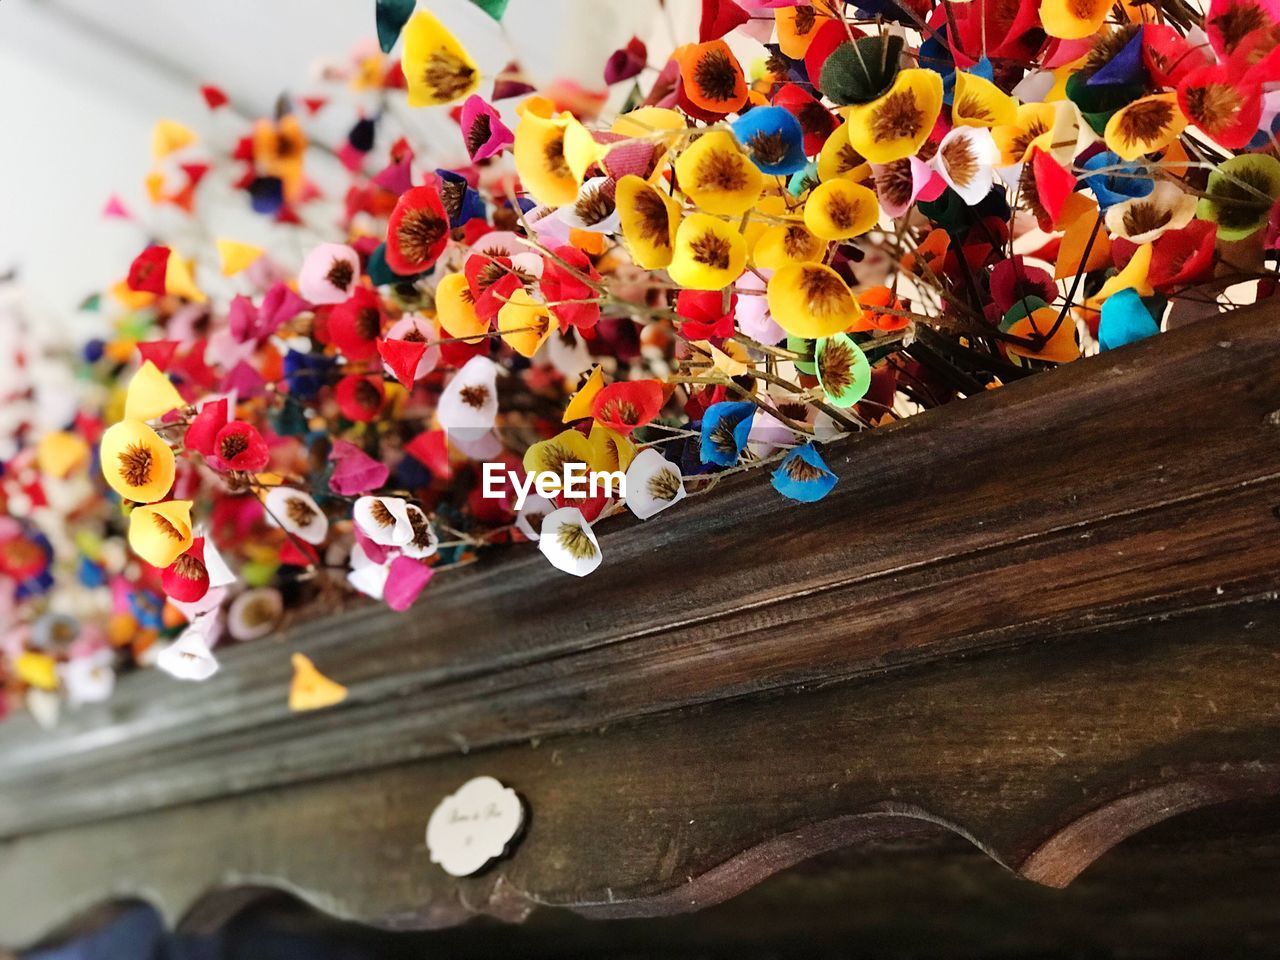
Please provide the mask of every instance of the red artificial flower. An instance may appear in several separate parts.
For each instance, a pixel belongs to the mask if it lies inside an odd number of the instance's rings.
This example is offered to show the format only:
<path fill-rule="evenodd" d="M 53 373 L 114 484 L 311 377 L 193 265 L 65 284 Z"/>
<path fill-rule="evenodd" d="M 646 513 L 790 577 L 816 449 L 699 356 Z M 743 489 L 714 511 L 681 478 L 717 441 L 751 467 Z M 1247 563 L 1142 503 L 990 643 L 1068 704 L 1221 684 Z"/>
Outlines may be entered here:
<path fill-rule="evenodd" d="M 257 471 L 263 469 L 270 461 L 270 451 L 260 432 L 253 425 L 240 421 L 232 421 L 221 428 L 215 437 L 211 461 L 218 469 L 230 471 Z"/>
<path fill-rule="evenodd" d="M 370 360 L 378 354 L 378 340 L 381 335 L 383 322 L 382 302 L 379 296 L 371 289 L 361 286 L 345 301 L 334 306 L 329 313 L 326 330 L 329 342 L 351 361 Z"/>
<path fill-rule="evenodd" d="M 179 342 L 175 340 L 157 340 L 137 343 L 137 349 L 143 362 L 150 361 L 162 372 L 167 372 Z"/>
<path fill-rule="evenodd" d="M 1156 85 L 1164 87 L 1176 87 L 1189 72 L 1213 62 L 1202 46 L 1193 46 L 1189 40 L 1170 26 L 1163 24 L 1144 24 L 1143 29 L 1142 47 L 1145 66 Z"/>
<path fill-rule="evenodd" d="M 600 317 L 600 305 L 594 301 L 597 292 L 578 275 L 584 275 L 592 280 L 599 280 L 600 276 L 595 270 L 586 254 L 574 246 L 561 246 L 553 251 L 560 260 L 546 259 L 541 284 L 541 290 L 548 303 L 559 303 L 550 307 L 550 312 L 559 322 L 562 333 L 571 327 L 583 330 L 589 330 L 595 327 Z M 567 268 L 558 261 L 566 262 L 573 270 Z M 566 301 L 589 301 L 593 302 L 567 302 Z"/>
<path fill-rule="evenodd" d="M 751 15 L 733 0 L 702 0 L 702 6 L 699 30 L 699 40 L 703 42 L 722 38 L 728 33 L 749 21 Z"/>
<path fill-rule="evenodd" d="M 200 453 L 207 458 L 215 454 L 215 441 L 220 430 L 229 422 L 228 399 L 224 397 L 204 403 L 188 427 L 185 437 L 185 446 Z"/>
<path fill-rule="evenodd" d="M 510 257 L 473 254 L 464 262 L 464 271 L 475 307 L 476 316 L 491 324 L 501 308 L 514 292 L 524 284 L 525 278 L 514 269 Z"/>
<path fill-rule="evenodd" d="M 665 400 L 662 385 L 657 379 L 613 383 L 603 388 L 594 398 L 592 404 L 592 416 L 597 422 L 626 436 L 637 428 L 650 422 L 660 411 Z"/>
<path fill-rule="evenodd" d="M 381 377 L 371 376 L 347 375 L 338 382 L 335 392 L 335 398 L 343 416 L 354 422 L 367 422 L 377 418 L 386 397 Z"/>
<path fill-rule="evenodd" d="M 1154 288 L 1163 292 L 1195 282 L 1208 276 L 1213 268 L 1218 225 L 1210 221 L 1192 220 L 1186 227 L 1166 232 L 1154 242 L 1148 280 Z"/>
<path fill-rule="evenodd" d="M 185 603 L 192 603 L 204 597 L 209 588 L 210 581 L 208 571 L 203 558 L 205 538 L 196 536 L 189 548 L 161 572 L 161 583 L 166 595 L 174 600 Z"/>
<path fill-rule="evenodd" d="M 685 289 L 677 295 L 676 312 L 684 320 L 680 324 L 680 331 L 687 338 L 693 340 L 723 340 L 733 336 L 735 332 L 735 313 L 738 294 L 730 294 L 727 312 L 724 306 L 725 302 L 721 291 L 701 291 Z"/>
<path fill-rule="evenodd" d="M 1067 196 L 1073 192 L 1076 186 L 1076 179 L 1072 173 L 1055 159 L 1051 154 L 1038 148 L 1033 148 L 1031 163 L 1033 175 L 1032 179 L 1039 208 L 1048 216 L 1049 226 L 1056 226 L 1061 215 Z"/>
<path fill-rule="evenodd" d="M 803 150 L 807 156 L 817 155 L 831 134 L 837 127 L 838 121 L 825 106 L 806 90 L 795 83 L 787 83 L 778 89 L 772 100 L 772 105 L 782 107 L 795 116 L 803 132 Z"/>
<path fill-rule="evenodd" d="M 1187 73 L 1178 85 L 1178 104 L 1188 120 L 1222 146 L 1233 150 L 1245 147 L 1258 131 L 1262 110 L 1262 89 L 1260 84 L 1251 79 L 1244 63 L 1233 59 L 1225 63 L 1202 66 Z"/>
<path fill-rule="evenodd" d="M 433 185 L 418 187 L 408 190 L 399 197 L 389 219 L 387 231 L 386 261 L 391 270 L 403 276 L 411 276 L 431 269 L 446 247 L 450 236 L 449 218 L 437 187 Z"/>
<path fill-rule="evenodd" d="M 416 373 L 418 365 L 426 351 L 428 344 L 424 341 L 415 341 L 396 339 L 378 339 L 377 350 L 384 362 L 390 367 L 398 382 L 407 387 L 412 387 L 416 380 Z"/>
<path fill-rule="evenodd" d="M 143 250 L 132 262 L 127 277 L 126 284 L 131 290 L 159 295 L 164 294 L 167 265 L 171 252 L 168 247 L 153 245 Z"/>

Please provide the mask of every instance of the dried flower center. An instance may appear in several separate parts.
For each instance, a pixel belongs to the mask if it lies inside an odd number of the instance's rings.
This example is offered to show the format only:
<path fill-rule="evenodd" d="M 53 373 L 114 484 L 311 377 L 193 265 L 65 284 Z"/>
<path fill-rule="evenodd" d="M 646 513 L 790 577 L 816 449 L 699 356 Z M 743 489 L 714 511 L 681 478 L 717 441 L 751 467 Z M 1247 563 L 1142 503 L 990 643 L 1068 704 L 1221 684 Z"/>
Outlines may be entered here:
<path fill-rule="evenodd" d="M 971 183 L 978 170 L 977 158 L 969 138 L 962 136 L 958 136 L 951 139 L 941 150 L 942 160 L 954 184 L 962 188 Z"/>
<path fill-rule="evenodd" d="M 857 202 L 842 194 L 836 193 L 827 198 L 826 212 L 833 225 L 840 231 L 851 230 L 856 223 L 859 207 Z"/>
<path fill-rule="evenodd" d="M 490 390 L 484 385 L 471 385 L 460 389 L 459 396 L 464 404 L 476 410 L 482 409 L 490 399 Z"/>
<path fill-rule="evenodd" d="M 435 99 L 446 101 L 454 100 L 468 89 L 472 83 L 475 73 L 474 69 L 455 54 L 443 48 L 432 52 L 428 59 L 423 72 L 423 82 L 431 91 Z"/>
<path fill-rule="evenodd" d="M 154 512 L 150 514 L 153 524 L 162 535 L 175 541 L 181 541 L 185 538 L 183 532 L 175 525 L 167 519 L 158 513 Z"/>
<path fill-rule="evenodd" d="M 811 101 L 801 106 L 797 114 L 797 118 L 804 133 L 811 136 L 826 136 L 835 128 L 835 121 L 831 114 L 819 102 Z"/>
<path fill-rule="evenodd" d="M 563 475 L 566 467 L 571 464 L 580 464 L 586 466 L 573 452 L 566 447 L 556 443 L 551 443 L 542 449 L 542 459 L 548 472 L 557 473 Z"/>
<path fill-rule="evenodd" d="M 727 270 L 730 265 L 730 259 L 731 247 L 729 241 L 715 233 L 705 233 L 691 241 L 690 247 L 695 261 L 718 270 Z"/>
<path fill-rule="evenodd" d="M 582 222 L 589 226 L 594 226 L 602 222 L 612 215 L 615 209 L 615 198 L 599 184 L 584 191 L 575 202 L 574 209 L 575 213 Z"/>
<path fill-rule="evenodd" d="M 853 370 L 856 358 L 853 351 L 848 344 L 840 340 L 829 340 L 818 358 L 818 366 L 821 382 L 826 392 L 831 395 L 838 396 L 846 391 L 854 382 Z"/>
<path fill-rule="evenodd" d="M 851 295 L 844 281 L 836 274 L 819 266 L 815 265 L 806 267 L 801 278 L 801 289 L 805 296 L 809 310 L 814 316 L 826 316 L 846 312 Z"/>
<path fill-rule="evenodd" d="M 410 523 L 413 530 L 412 544 L 419 549 L 425 549 L 431 546 L 433 541 L 431 529 L 426 516 L 421 510 L 409 510 Z"/>
<path fill-rule="evenodd" d="M 1209 19 L 1207 25 L 1214 27 L 1222 34 L 1223 45 L 1228 51 L 1232 50 L 1247 38 L 1250 33 L 1267 25 L 1267 17 L 1259 4 L 1253 3 L 1237 2 L 1227 5 L 1223 12 Z"/>
<path fill-rule="evenodd" d="M 223 460 L 231 461 L 244 452 L 249 448 L 249 438 L 242 433 L 237 432 L 229 434 L 223 438 L 219 446 L 219 455 Z"/>
<path fill-rule="evenodd" d="M 329 283 L 340 290 L 345 291 L 349 286 L 354 278 L 354 272 L 349 260 L 335 257 L 326 276 Z"/>
<path fill-rule="evenodd" d="M 759 133 L 749 139 L 747 145 L 755 161 L 761 166 L 775 166 L 782 163 L 786 160 L 788 152 L 788 143 L 784 134 L 780 131 L 771 133 Z"/>
<path fill-rule="evenodd" d="M 693 70 L 693 79 L 704 97 L 710 100 L 723 101 L 733 100 L 737 87 L 737 73 L 728 54 L 720 48 L 714 48 L 704 53 L 699 59 Z"/>
<path fill-rule="evenodd" d="M 601 405 L 600 412 L 602 420 L 631 425 L 638 424 L 640 417 L 639 408 L 633 403 L 624 399 L 616 398 L 611 398 Z"/>
<path fill-rule="evenodd" d="M 747 186 L 748 178 L 741 155 L 731 150 L 711 150 L 700 159 L 695 174 L 696 185 L 699 189 L 732 192 L 743 190 Z"/>
<path fill-rule="evenodd" d="M 427 338 L 416 326 L 412 326 L 401 338 L 403 342 L 418 343 L 423 343 L 427 342 Z"/>
<path fill-rule="evenodd" d="M 560 547 L 576 559 L 583 560 L 593 558 L 596 553 L 596 549 L 585 529 L 580 525 L 566 523 L 560 527 L 557 533 L 557 537 Z"/>
<path fill-rule="evenodd" d="M 153 458 L 151 450 L 145 446 L 136 443 L 130 445 L 118 455 L 119 469 L 120 475 L 128 486 L 135 487 L 140 487 L 145 485 L 150 481 Z"/>
<path fill-rule="evenodd" d="M 777 404 L 778 411 L 788 418 L 799 422 L 804 421 L 807 415 L 807 408 L 804 403 L 796 401 L 785 401 Z"/>
<path fill-rule="evenodd" d="M 924 115 L 918 105 L 913 90 L 906 89 L 892 92 L 886 96 L 883 103 L 874 111 L 871 123 L 872 135 L 877 143 L 902 138 L 915 138 L 924 127 Z"/>
<path fill-rule="evenodd" d="M 486 113 L 480 113 L 475 118 L 466 135 L 466 145 L 469 155 L 474 156 L 488 142 L 492 134 L 491 117 Z"/>
<path fill-rule="evenodd" d="M 1099 35 L 1087 56 L 1082 71 L 1087 74 L 1092 74 L 1103 67 L 1118 55 L 1140 29 L 1139 25 L 1131 24 Z M 1077 0 L 1084 12 L 1077 15 L 1082 19 L 1090 19 L 1094 11 L 1089 0 Z"/>
<path fill-rule="evenodd" d="M 979 96 L 972 94 L 965 94 L 955 105 L 954 111 L 955 117 L 984 122 L 992 122 L 995 118 L 984 102 Z"/>
<path fill-rule="evenodd" d="M 393 527 L 396 523 L 396 518 L 383 501 L 375 499 L 370 506 L 370 516 L 374 523 L 383 528 Z"/>
<path fill-rule="evenodd" d="M 795 32 L 799 36 L 805 36 L 812 30 L 816 22 L 816 12 L 812 6 L 808 5 L 800 5 L 795 8 L 795 12 L 793 24 Z"/>
<path fill-rule="evenodd" d="M 786 228 L 783 239 L 783 248 L 787 256 L 794 260 L 801 260 L 813 254 L 818 241 L 805 227 L 793 225 Z"/>
<path fill-rule="evenodd" d="M 1210 194 L 1214 202 L 1220 227 L 1240 229 L 1254 225 L 1261 214 L 1270 209 L 1271 202 L 1265 198 L 1271 196 L 1274 188 L 1268 176 L 1263 172 L 1252 169 L 1243 169 L 1232 172 L 1231 179 L 1224 178 L 1213 187 Z"/>
<path fill-rule="evenodd" d="M 203 579 L 206 574 L 206 566 L 201 560 L 189 553 L 184 553 L 177 558 L 172 565 L 172 570 L 175 575 L 185 580 L 196 581 Z"/>
<path fill-rule="evenodd" d="M 376 308 L 369 306 L 359 309 L 356 313 L 353 326 L 358 337 L 363 340 L 372 340 L 377 338 L 381 331 L 381 314 Z"/>
<path fill-rule="evenodd" d="M 1043 121 L 1037 118 L 1032 120 L 1025 131 L 1021 132 L 1013 138 L 1011 145 L 1011 154 L 1020 161 L 1033 141 L 1048 131 Z"/>
<path fill-rule="evenodd" d="M 864 158 L 849 144 L 846 143 L 841 146 L 837 154 L 837 169 L 838 173 L 845 173 L 855 168 L 865 162 Z"/>
<path fill-rule="evenodd" d="M 277 617 L 278 609 L 275 603 L 270 597 L 260 596 L 252 599 L 239 609 L 240 618 L 247 627 L 254 628 L 269 624 L 274 623 Z"/>
<path fill-rule="evenodd" d="M 382 396 L 376 387 L 367 379 L 361 379 L 356 383 L 353 393 L 356 404 L 365 410 L 374 409 L 380 406 L 382 401 Z"/>
<path fill-rule="evenodd" d="M 635 204 L 639 231 L 643 239 L 654 246 L 670 248 L 670 223 L 668 209 L 662 198 L 653 190 L 645 188 L 636 195 Z"/>
<path fill-rule="evenodd" d="M 531 529 L 536 530 L 540 530 L 543 520 L 544 522 L 547 513 L 539 511 L 537 512 L 527 512 L 524 516 Z"/>
<path fill-rule="evenodd" d="M 902 158 L 885 165 L 876 175 L 876 186 L 878 194 L 887 207 L 904 208 L 911 202 L 915 187 L 914 176 L 909 158 Z"/>
<path fill-rule="evenodd" d="M 564 134 L 559 134 L 548 141 L 543 152 L 550 173 L 557 177 L 564 178 L 572 177 L 572 173 L 564 153 Z"/>
<path fill-rule="evenodd" d="M 428 209 L 410 209 L 399 222 L 396 232 L 396 243 L 402 255 L 411 262 L 417 263 L 429 260 L 432 256 L 435 248 L 448 231 L 448 223 Z"/>
<path fill-rule="evenodd" d="M 737 454 L 737 439 L 734 434 L 735 424 L 725 419 L 721 419 L 712 430 L 709 438 L 713 446 L 720 452 L 724 454 Z"/>
<path fill-rule="evenodd" d="M 648 482 L 648 492 L 656 499 L 667 501 L 673 501 L 679 493 L 680 485 L 680 477 L 672 470 L 664 468 L 652 475 Z"/>
<path fill-rule="evenodd" d="M 312 505 L 300 497 L 294 496 L 287 499 L 285 505 L 285 512 L 288 519 L 297 527 L 304 527 L 311 523 L 317 512 Z"/>
<path fill-rule="evenodd" d="M 1211 132 L 1230 126 L 1235 120 L 1243 104 L 1243 100 L 1238 91 L 1231 85 L 1220 83 L 1209 83 L 1202 86 L 1189 87 L 1185 92 L 1189 118 L 1198 126 Z"/>
<path fill-rule="evenodd" d="M 1128 144 L 1137 144 L 1156 139 L 1168 124 L 1174 119 L 1174 109 L 1172 104 L 1164 100 L 1138 101 L 1121 113 L 1117 131 L 1119 136 Z"/>
<path fill-rule="evenodd" d="M 821 468 L 816 466 L 799 456 L 796 456 L 787 461 L 784 467 L 785 472 L 789 478 L 798 482 L 812 482 L 822 478 L 827 473 Z"/>
<path fill-rule="evenodd" d="M 452 220 L 460 216 L 467 186 L 464 181 L 448 179 L 441 179 L 440 192 L 442 204 Z"/>
<path fill-rule="evenodd" d="M 1140 201 L 1129 204 L 1122 218 L 1122 223 L 1127 234 L 1131 237 L 1146 233 L 1161 228 L 1172 219 L 1172 211 L 1161 207 L 1154 203 Z"/>

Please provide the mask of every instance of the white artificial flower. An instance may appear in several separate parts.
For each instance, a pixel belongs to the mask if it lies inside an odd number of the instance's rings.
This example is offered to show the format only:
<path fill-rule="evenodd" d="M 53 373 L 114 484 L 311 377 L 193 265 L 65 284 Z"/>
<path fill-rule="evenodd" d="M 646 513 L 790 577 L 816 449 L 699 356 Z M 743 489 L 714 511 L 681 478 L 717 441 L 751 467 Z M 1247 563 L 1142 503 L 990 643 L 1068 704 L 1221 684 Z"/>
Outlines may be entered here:
<path fill-rule="evenodd" d="M 934 167 L 950 187 L 970 206 L 976 205 L 988 195 L 994 183 L 994 166 L 1000 161 L 1000 152 L 989 129 L 978 127 L 960 126 L 952 129 L 941 141 L 932 162 Z"/>
<path fill-rule="evenodd" d="M 488 431 L 493 427 L 498 410 L 497 381 L 498 366 L 488 357 L 478 355 L 471 358 L 454 376 L 442 392 L 437 407 L 437 416 L 442 427 L 447 431 Z"/>
<path fill-rule="evenodd" d="M 558 570 L 580 577 L 588 575 L 599 566 L 602 556 L 595 534 L 579 509 L 575 507 L 566 507 L 555 510 L 544 518 L 539 537 L 539 549 Z"/>
<path fill-rule="evenodd" d="M 347 575 L 348 584 L 357 591 L 376 600 L 382 600 L 389 573 L 389 563 L 378 563 L 369 558 L 357 542 L 353 547 L 349 558 L 350 570 Z"/>
<path fill-rule="evenodd" d="M 277 486 L 269 490 L 264 500 L 269 520 L 303 541 L 314 545 L 322 543 L 327 536 L 329 524 L 327 516 L 310 495 L 300 490 L 286 486 Z"/>
<path fill-rule="evenodd" d="M 209 647 L 206 631 L 207 625 L 203 619 L 198 619 L 185 629 L 176 640 L 159 651 L 155 660 L 156 667 L 178 679 L 199 682 L 209 679 L 219 670 L 219 664 Z"/>
<path fill-rule="evenodd" d="M 680 467 L 668 460 L 657 449 L 649 448 L 638 453 L 626 472 L 626 505 L 637 517 L 643 520 L 650 518 L 685 498 L 687 494 Z"/>
<path fill-rule="evenodd" d="M 426 513 L 415 504 L 407 504 L 406 509 L 413 532 L 412 540 L 400 546 L 403 555 L 417 559 L 423 559 L 433 555 L 438 551 L 439 539 Z"/>
<path fill-rule="evenodd" d="M 1150 243 L 1168 231 L 1180 229 L 1188 225 L 1195 215 L 1198 201 L 1195 196 L 1182 190 L 1175 182 L 1161 180 L 1156 183 L 1152 191 L 1144 197 L 1133 198 L 1113 205 L 1106 210 L 1105 219 L 1106 228 L 1113 238 L 1122 237 L 1137 245 Z"/>
<path fill-rule="evenodd" d="M 402 498 L 365 495 L 357 499 L 353 507 L 353 521 L 374 543 L 384 546 L 400 546 L 413 540 L 413 529 L 407 510 L 407 502 Z"/>
<path fill-rule="evenodd" d="M 114 689 L 116 677 L 113 667 L 114 653 L 109 649 L 103 649 L 87 655 L 74 658 L 60 667 L 62 685 L 66 692 L 69 704 L 73 707 L 85 704 L 102 702 L 109 699 Z"/>
<path fill-rule="evenodd" d="M 620 229 L 620 215 L 617 210 L 613 183 L 610 178 L 602 176 L 585 181 L 581 187 L 575 200 L 560 207 L 553 216 L 571 228 L 605 234 L 617 233 Z"/>
<path fill-rule="evenodd" d="M 553 503 L 545 498 L 535 493 L 531 493 L 527 497 L 523 505 L 518 512 L 515 521 L 515 526 L 530 540 L 535 542 L 540 539 L 541 526 L 545 517 L 556 509 Z"/>
<path fill-rule="evenodd" d="M 283 614 L 283 599 L 279 591 L 270 587 L 248 589 L 235 597 L 227 611 L 227 629 L 232 638 L 241 641 L 255 640 L 267 635 L 275 629 Z"/>

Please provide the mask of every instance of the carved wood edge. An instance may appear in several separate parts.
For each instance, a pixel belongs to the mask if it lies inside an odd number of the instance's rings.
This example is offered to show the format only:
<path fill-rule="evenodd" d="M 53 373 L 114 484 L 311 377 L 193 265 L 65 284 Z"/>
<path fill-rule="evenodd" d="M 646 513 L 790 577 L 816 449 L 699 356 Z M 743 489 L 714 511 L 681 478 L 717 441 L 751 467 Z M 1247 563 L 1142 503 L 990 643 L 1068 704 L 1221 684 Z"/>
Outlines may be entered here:
<path fill-rule="evenodd" d="M 789 695 L 680 710 L 592 735 L 572 734 L 537 746 L 513 747 L 194 805 L 0 843 L 0 902 L 26 893 L 42 929 L 115 892 L 151 900 L 183 931 L 213 929 L 270 890 L 285 891 L 336 917 L 396 929 L 450 927 L 482 914 L 519 922 L 538 909 L 565 909 L 600 919 L 657 916 L 709 907 L 819 853 L 947 832 L 963 837 L 1001 866 L 1041 886 L 1064 887 L 1115 845 L 1159 822 L 1205 806 L 1280 794 L 1280 680 L 1273 667 L 1280 654 L 1280 598 L 1268 596 L 1080 637 L 1070 642 L 943 661 L 878 678 Z M 512 856 L 478 877 L 454 881 L 427 862 L 420 832 L 435 801 L 475 773 L 495 774 L 530 798 L 532 829 Z M 705 797 L 685 781 L 702 774 L 701 754 L 715 775 Z M 0 916 L 0 942 L 12 943 L 22 921 Z M 81 859 L 86 877 L 66 876 L 57 865 Z M 1017 740 L 1006 756 L 990 751 Z"/>

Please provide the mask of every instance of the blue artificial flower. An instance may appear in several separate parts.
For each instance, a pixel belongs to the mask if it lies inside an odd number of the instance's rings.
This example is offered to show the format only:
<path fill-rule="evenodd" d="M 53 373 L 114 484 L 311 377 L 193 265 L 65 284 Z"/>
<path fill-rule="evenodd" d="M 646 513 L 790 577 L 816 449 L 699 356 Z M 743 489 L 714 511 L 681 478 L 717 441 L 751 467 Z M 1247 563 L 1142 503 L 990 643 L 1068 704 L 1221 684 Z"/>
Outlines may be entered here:
<path fill-rule="evenodd" d="M 447 169 L 436 169 L 436 173 L 441 179 L 441 194 L 446 209 L 450 216 L 450 227 L 455 228 L 461 227 L 473 219 L 485 218 L 485 207 L 484 202 L 463 176 Z"/>
<path fill-rule="evenodd" d="M 89 588 L 95 588 L 105 586 L 107 581 L 104 569 L 88 557 L 82 555 L 79 560 L 77 578 L 82 585 Z"/>
<path fill-rule="evenodd" d="M 1146 79 L 1146 70 L 1143 59 L 1143 32 L 1139 29 L 1117 54 L 1090 76 L 1086 82 L 1089 86 L 1135 84 L 1144 83 Z"/>
<path fill-rule="evenodd" d="M 289 388 L 289 395 L 300 400 L 314 399 L 327 381 L 327 374 L 336 366 L 336 359 L 317 353 L 304 353 L 290 349 L 286 354 L 283 361 L 284 374 Z"/>
<path fill-rule="evenodd" d="M 756 165 L 764 174 L 787 175 L 801 171 L 807 164 L 803 146 L 803 130 L 797 118 L 787 109 L 777 106 L 759 106 L 748 111 L 731 124 L 732 131 Z"/>
<path fill-rule="evenodd" d="M 283 181 L 277 177 L 259 177 L 249 184 L 248 189 L 252 208 L 255 212 L 266 215 L 273 215 L 279 212 L 284 204 L 284 190 Z"/>
<path fill-rule="evenodd" d="M 824 498 L 836 484 L 838 478 L 827 466 L 813 444 L 809 443 L 793 450 L 786 456 L 772 474 L 773 487 L 785 497 L 800 502 L 815 502 Z"/>
<path fill-rule="evenodd" d="M 1095 171 L 1107 168 L 1119 168 L 1103 173 L 1096 173 L 1084 176 L 1084 181 L 1093 192 L 1102 211 L 1113 205 L 1134 198 L 1146 197 L 1154 188 L 1154 182 L 1146 170 L 1135 163 L 1126 163 L 1115 153 L 1102 150 L 1079 165 L 1084 170 Z"/>
<path fill-rule="evenodd" d="M 1109 296 L 1102 304 L 1099 328 L 1099 340 L 1102 351 L 1108 350 L 1158 334 L 1160 325 L 1134 289 L 1124 289 Z"/>
<path fill-rule="evenodd" d="M 129 593 L 128 599 L 131 612 L 142 629 L 163 629 L 163 612 L 164 600 L 152 592 L 141 589 L 135 589 Z"/>
<path fill-rule="evenodd" d="M 728 467 L 736 464 L 746 444 L 756 406 L 750 402 L 719 402 L 708 407 L 703 417 L 701 431 L 700 457 L 703 462 Z"/>

